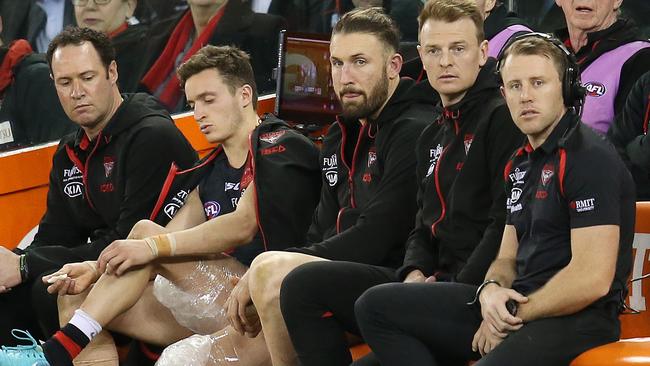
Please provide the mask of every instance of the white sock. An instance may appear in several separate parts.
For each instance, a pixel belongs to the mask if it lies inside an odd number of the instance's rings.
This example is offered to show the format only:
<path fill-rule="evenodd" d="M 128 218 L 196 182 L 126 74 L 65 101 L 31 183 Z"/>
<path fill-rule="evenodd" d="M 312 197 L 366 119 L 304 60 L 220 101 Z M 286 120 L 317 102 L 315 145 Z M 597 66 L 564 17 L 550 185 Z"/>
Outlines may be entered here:
<path fill-rule="evenodd" d="M 89 340 L 92 340 L 95 336 L 101 332 L 102 328 L 100 324 L 88 314 L 80 309 L 76 309 L 75 313 L 69 323 L 75 326 L 87 336 Z"/>

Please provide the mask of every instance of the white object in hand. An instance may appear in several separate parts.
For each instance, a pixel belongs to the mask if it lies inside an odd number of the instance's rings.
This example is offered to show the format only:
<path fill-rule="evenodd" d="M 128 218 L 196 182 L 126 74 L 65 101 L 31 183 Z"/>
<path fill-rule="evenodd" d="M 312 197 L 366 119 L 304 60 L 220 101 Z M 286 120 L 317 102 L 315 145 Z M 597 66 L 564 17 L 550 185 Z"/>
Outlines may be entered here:
<path fill-rule="evenodd" d="M 49 278 L 47 282 L 50 284 L 52 284 L 60 280 L 64 280 L 64 279 L 68 278 L 67 274 L 63 273 L 64 274 L 53 275 L 53 276 Z"/>

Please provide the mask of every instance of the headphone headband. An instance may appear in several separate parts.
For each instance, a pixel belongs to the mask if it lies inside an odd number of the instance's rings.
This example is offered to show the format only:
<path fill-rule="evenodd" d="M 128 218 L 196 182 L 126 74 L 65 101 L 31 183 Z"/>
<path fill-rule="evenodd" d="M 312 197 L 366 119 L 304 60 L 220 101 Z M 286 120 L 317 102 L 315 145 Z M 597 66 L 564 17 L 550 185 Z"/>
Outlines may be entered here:
<path fill-rule="evenodd" d="M 575 108 L 577 114 L 580 114 L 583 106 L 586 93 L 585 89 L 581 84 L 579 67 L 573 53 L 558 39 L 547 33 L 535 32 L 530 32 L 518 35 L 511 38 L 500 51 L 497 57 L 496 71 L 500 80 L 500 75 L 504 56 L 509 48 L 516 42 L 531 37 L 539 38 L 552 44 L 562 52 L 567 61 L 567 66 L 562 77 L 562 92 L 565 105 L 570 108 Z"/>

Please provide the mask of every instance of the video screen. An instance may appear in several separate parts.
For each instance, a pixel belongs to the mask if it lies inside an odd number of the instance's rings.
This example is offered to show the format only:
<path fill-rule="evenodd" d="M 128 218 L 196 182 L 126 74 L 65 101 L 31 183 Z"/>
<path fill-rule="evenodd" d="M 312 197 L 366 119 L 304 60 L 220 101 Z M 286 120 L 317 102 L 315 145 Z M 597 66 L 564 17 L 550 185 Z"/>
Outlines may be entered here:
<path fill-rule="evenodd" d="M 341 111 L 339 102 L 333 88 L 331 77 L 331 67 L 329 57 L 329 41 L 328 36 L 282 32 L 280 43 L 278 76 L 276 96 L 276 114 L 281 118 L 295 123 L 312 124 L 327 124 L 332 122 Z"/>

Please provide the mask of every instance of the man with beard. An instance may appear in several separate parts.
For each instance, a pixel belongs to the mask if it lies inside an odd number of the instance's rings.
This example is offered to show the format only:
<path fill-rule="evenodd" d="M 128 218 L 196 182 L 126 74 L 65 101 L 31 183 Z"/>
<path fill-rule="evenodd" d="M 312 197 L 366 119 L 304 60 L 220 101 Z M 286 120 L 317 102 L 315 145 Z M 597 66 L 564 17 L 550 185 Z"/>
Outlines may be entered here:
<path fill-rule="evenodd" d="M 474 0 L 430 0 L 419 15 L 420 56 L 427 72 L 428 82 L 440 95 L 442 112 L 431 116 L 429 125 L 414 144 L 415 148 L 418 189 L 415 227 L 406 240 L 406 252 L 403 264 L 395 274 L 393 282 L 402 281 L 399 286 L 445 287 L 452 283 L 480 285 L 491 262 L 496 256 L 506 218 L 506 196 L 503 186 L 503 170 L 511 154 L 524 139 L 513 123 L 494 77 L 496 60 L 487 57 L 488 41 L 484 37 L 483 18 Z M 379 283 L 378 268 L 364 264 L 332 261 L 308 263 L 299 267 L 286 276 L 281 289 L 281 310 L 292 341 L 303 366 L 326 365 L 347 365 L 352 361 L 343 332 L 361 335 L 354 309 L 355 301 L 369 288 Z M 420 321 L 405 310 L 396 315 L 405 320 Z M 360 361 L 367 365 L 372 356 Z M 424 365 L 428 363 L 405 363 L 409 365 Z M 331 313 L 332 317 L 322 317 L 325 312 Z"/>
<path fill-rule="evenodd" d="M 394 22 L 377 8 L 355 10 L 343 16 L 333 30 L 330 47 L 333 85 L 342 103 L 343 115 L 330 127 L 321 151 L 321 163 L 323 182 L 320 201 L 313 219 L 306 247 L 280 252 L 264 252 L 254 260 L 249 270 L 230 295 L 228 311 L 232 325 L 242 333 L 247 325 L 250 334 L 252 320 L 246 316 L 247 305 L 253 303 L 258 313 L 273 363 L 277 365 L 295 365 L 296 359 L 279 307 L 280 286 L 286 274 L 300 265 L 308 262 L 332 260 L 364 263 L 383 267 L 372 267 L 379 283 L 395 280 L 394 269 L 401 264 L 405 241 L 412 227 L 416 210 L 416 183 L 413 144 L 433 114 L 434 94 L 428 85 L 417 86 L 412 80 L 400 80 L 399 73 L 403 58 L 398 54 L 399 34 Z M 350 286 L 355 278 L 350 278 Z"/>

